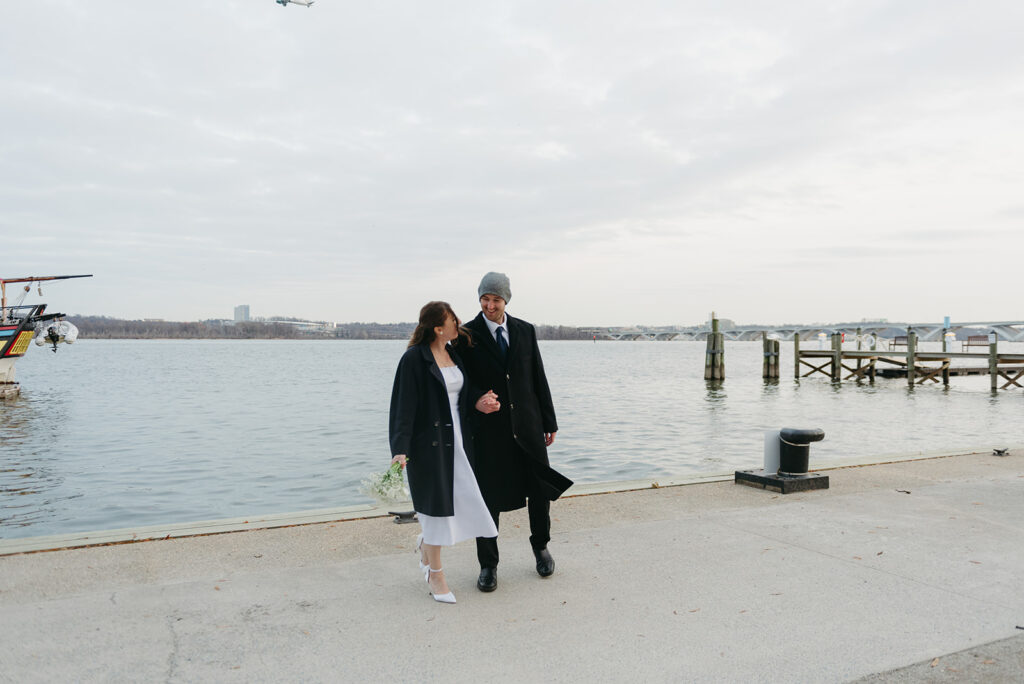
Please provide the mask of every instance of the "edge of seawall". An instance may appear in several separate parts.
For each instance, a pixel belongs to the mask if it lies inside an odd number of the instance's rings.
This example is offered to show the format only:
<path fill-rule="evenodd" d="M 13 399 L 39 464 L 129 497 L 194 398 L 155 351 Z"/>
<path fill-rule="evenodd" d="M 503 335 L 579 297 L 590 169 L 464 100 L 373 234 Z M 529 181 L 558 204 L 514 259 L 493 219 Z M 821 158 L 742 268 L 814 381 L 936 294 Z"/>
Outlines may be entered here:
<path fill-rule="evenodd" d="M 71 533 L 0 540 L 0 556 L 169 539 L 202 536 L 326 523 L 334 523 L 390 516 L 389 510 L 408 506 L 402 503 L 385 506 L 367 504 L 333 508 L 188 522 L 170 523 L 141 527 Z M 734 479 L 735 471 L 700 475 L 684 475 L 632 480 L 575 484 L 563 498 L 569 498 L 730 481 Z M 885 464 L 991 453 L 992 447 L 928 451 L 853 458 L 812 468 L 812 472 L 818 472 Z M 1010 445 L 1009 451 L 1024 451 L 1024 445 Z"/>

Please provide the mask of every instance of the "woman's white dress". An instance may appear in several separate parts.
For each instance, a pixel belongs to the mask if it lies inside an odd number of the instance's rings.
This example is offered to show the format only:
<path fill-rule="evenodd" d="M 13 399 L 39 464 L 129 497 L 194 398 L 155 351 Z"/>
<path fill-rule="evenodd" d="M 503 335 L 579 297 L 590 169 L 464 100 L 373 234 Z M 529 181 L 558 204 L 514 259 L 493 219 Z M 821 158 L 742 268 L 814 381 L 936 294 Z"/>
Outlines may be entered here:
<path fill-rule="evenodd" d="M 458 406 L 458 397 L 464 383 L 463 375 L 457 366 L 439 368 L 446 384 L 454 429 L 453 516 L 438 517 L 417 513 L 422 529 L 424 543 L 432 545 L 449 546 L 464 540 L 477 537 L 495 537 L 498 533 L 484 500 L 464 449 Z"/>

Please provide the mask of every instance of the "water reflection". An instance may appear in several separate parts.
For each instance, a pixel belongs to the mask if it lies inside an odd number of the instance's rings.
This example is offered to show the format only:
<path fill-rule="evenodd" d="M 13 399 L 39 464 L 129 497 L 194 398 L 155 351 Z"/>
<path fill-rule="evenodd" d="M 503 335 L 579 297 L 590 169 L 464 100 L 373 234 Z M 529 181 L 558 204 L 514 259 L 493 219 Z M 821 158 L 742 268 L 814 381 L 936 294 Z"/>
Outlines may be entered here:
<path fill-rule="evenodd" d="M 706 392 L 705 397 L 708 403 L 714 406 L 722 405 L 727 397 L 727 393 L 725 387 L 725 381 L 721 380 L 705 380 Z"/>
<path fill-rule="evenodd" d="M 34 406 L 24 395 L 20 394 L 0 402 L 0 445 L 7 449 L 18 448 L 25 440 L 30 422 L 25 413 L 32 410 Z"/>
<path fill-rule="evenodd" d="M 24 389 L 22 394 L 0 404 L 0 538 L 5 537 L 7 528 L 27 527 L 53 518 L 57 510 L 59 498 L 56 493 L 64 481 L 59 471 L 61 457 L 45 446 L 47 434 L 62 422 L 61 397 L 45 409 L 51 414 L 44 417 L 44 408 Z"/>

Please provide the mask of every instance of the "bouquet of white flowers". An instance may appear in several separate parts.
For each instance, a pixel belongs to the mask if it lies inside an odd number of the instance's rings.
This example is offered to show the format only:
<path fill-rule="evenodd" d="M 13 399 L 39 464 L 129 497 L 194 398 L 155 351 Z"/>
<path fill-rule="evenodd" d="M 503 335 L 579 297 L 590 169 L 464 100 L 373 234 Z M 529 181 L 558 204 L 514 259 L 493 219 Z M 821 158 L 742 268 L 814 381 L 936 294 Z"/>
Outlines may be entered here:
<path fill-rule="evenodd" d="M 374 473 L 362 481 L 362 492 L 384 503 L 392 503 L 409 499 L 409 490 L 404 478 L 404 470 L 399 461 L 391 464 L 388 469 L 381 473 Z"/>

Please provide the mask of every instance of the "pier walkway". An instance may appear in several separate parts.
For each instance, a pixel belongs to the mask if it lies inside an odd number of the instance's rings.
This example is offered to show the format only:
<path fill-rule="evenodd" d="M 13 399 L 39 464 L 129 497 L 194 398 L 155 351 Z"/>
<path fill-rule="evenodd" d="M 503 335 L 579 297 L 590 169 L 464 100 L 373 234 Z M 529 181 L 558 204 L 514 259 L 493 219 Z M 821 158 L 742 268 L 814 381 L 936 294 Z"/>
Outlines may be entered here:
<path fill-rule="evenodd" d="M 719 480 L 675 486 L 566 498 L 552 505 L 555 575 L 545 580 L 535 574 L 524 511 L 503 516 L 498 590 L 489 595 L 476 591 L 476 554 L 471 541 L 444 552 L 444 565 L 459 604 L 441 605 L 430 600 L 412 552 L 417 527 L 375 518 L 136 543 L 0 556 L 0 681 L 459 682 L 697 681 L 701 682 L 1020 681 L 1024 668 L 1024 583 L 1024 447 L 1012 446 L 1008 457 L 979 453 L 829 470 L 831 490 L 780 495 Z"/>

